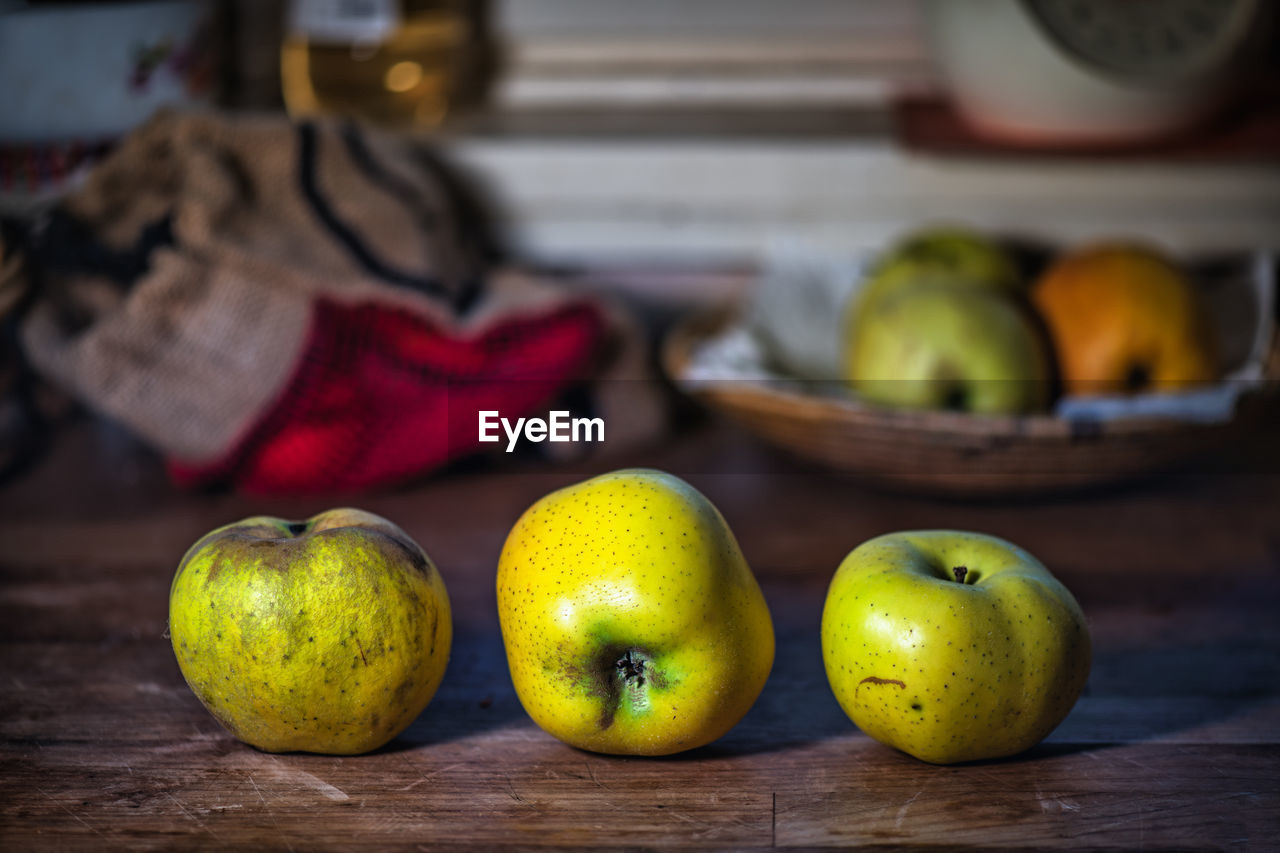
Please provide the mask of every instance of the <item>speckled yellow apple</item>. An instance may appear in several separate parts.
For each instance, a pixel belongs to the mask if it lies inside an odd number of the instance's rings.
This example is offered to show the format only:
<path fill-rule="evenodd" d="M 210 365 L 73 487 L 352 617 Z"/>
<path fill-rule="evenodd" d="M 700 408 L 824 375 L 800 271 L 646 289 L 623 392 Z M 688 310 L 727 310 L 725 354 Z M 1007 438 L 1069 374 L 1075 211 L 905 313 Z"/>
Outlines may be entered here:
<path fill-rule="evenodd" d="M 191 546 L 178 567 L 170 591 L 169 631 L 179 666 L 190 687 L 216 719 L 236 737 L 264 751 L 356 754 L 379 748 L 405 729 L 427 705 L 442 680 L 449 656 L 452 633 L 451 610 L 442 577 L 427 555 L 402 529 L 384 518 L 355 508 L 329 510 L 301 523 L 261 515 L 216 529 Z"/>
<path fill-rule="evenodd" d="M 1069 713 L 1085 684 L 1091 664 L 1091 644 L 1083 612 L 1069 591 L 1033 556 L 1012 543 L 984 534 L 944 530 L 891 533 L 863 543 L 844 559 L 831 582 L 822 617 L 821 636 L 826 675 L 840 705 L 858 727 L 874 739 L 928 762 L 943 764 L 1003 757 L 1024 751 L 1045 738 Z"/>
<path fill-rule="evenodd" d="M 548 733 L 575 747 L 611 754 L 664 755 L 695 748 L 723 736 L 748 712 L 770 673 L 774 654 L 774 636 L 769 611 L 757 582 L 722 516 L 702 494 L 679 478 L 656 470 L 628 469 L 603 475 L 549 494 L 528 509 L 511 530 L 501 554 L 497 576 L 497 596 L 501 628 L 514 686 L 527 713 Z"/>

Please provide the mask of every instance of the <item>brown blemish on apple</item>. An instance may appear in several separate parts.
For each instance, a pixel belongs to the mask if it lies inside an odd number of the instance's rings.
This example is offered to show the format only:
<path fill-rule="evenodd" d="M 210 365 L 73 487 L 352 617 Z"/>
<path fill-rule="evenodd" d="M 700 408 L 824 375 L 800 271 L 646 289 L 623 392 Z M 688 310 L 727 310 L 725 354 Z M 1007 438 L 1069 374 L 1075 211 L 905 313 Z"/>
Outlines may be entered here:
<path fill-rule="evenodd" d="M 393 702 L 399 705 L 404 705 L 407 701 L 415 685 L 414 679 L 409 678 L 397 685 L 392 694 Z"/>
<path fill-rule="evenodd" d="M 858 682 L 858 686 L 855 689 L 855 697 L 863 684 L 882 685 L 895 685 L 905 690 L 906 686 L 902 680 L 894 679 L 886 679 L 873 676 L 869 676 Z"/>
<path fill-rule="evenodd" d="M 430 577 L 434 567 L 421 549 L 411 540 L 395 531 L 383 526 L 376 527 L 371 526 L 359 528 L 364 532 L 388 540 L 401 550 L 408 559 L 415 570 L 424 577 Z"/>
<path fill-rule="evenodd" d="M 368 662 L 361 642 L 358 637 L 355 638 L 358 649 L 361 659 L 365 666 L 368 666 Z"/>
<path fill-rule="evenodd" d="M 424 577 L 430 577 L 435 568 L 420 547 L 404 533 L 388 523 L 346 524 L 335 526 L 318 525 L 314 518 L 304 521 L 271 520 L 249 526 L 239 527 L 229 531 L 221 530 L 209 534 L 192 548 L 190 553 L 195 553 L 209 538 L 220 535 L 231 541 L 238 542 L 244 547 L 287 545 L 307 534 L 322 536 L 341 531 L 355 529 L 370 537 L 390 542 L 405 555 L 415 570 Z M 288 565 L 282 559 L 281 565 Z"/>
<path fill-rule="evenodd" d="M 427 630 L 427 634 L 430 638 L 430 646 L 428 652 L 428 656 L 434 656 L 436 647 L 437 630 L 439 619 L 438 607 L 434 601 L 430 602 L 429 617 L 429 626 Z"/>
<path fill-rule="evenodd" d="M 396 535 L 384 534 L 404 551 L 416 571 L 425 577 L 429 577 L 433 569 L 431 563 L 417 546 L 410 542 L 406 542 Z"/>
<path fill-rule="evenodd" d="M 317 536 L 327 536 L 342 531 L 357 531 L 364 536 L 377 541 L 379 545 L 385 542 L 389 542 L 402 552 L 416 571 L 428 579 L 435 568 L 418 545 L 405 534 L 387 523 L 381 524 L 370 523 L 368 524 L 352 524 L 330 527 L 315 528 L 312 532 Z"/>
<path fill-rule="evenodd" d="M 180 573 L 191 559 L 212 542 L 215 558 L 209 561 L 205 581 L 206 586 L 215 580 L 226 564 L 237 566 L 249 563 L 261 563 L 264 567 L 278 569 L 287 567 L 288 560 L 262 559 L 261 549 L 288 543 L 290 538 L 281 535 L 281 529 L 271 524 L 263 523 L 229 530 L 221 529 L 212 532 L 201 539 L 189 550 L 179 568 Z"/>

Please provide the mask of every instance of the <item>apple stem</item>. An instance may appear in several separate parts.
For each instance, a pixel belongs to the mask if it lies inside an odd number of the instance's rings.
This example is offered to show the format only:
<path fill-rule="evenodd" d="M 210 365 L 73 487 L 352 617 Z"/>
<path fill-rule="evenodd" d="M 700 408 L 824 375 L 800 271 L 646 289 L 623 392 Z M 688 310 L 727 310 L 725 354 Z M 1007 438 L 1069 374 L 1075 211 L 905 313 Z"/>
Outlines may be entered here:
<path fill-rule="evenodd" d="M 963 566 L 957 566 L 952 569 L 955 576 L 956 581 L 961 584 L 965 584 L 965 578 L 968 573 L 967 567 Z"/>
<path fill-rule="evenodd" d="M 615 665 L 625 680 L 643 684 L 644 678 L 644 659 L 634 656 L 632 650 L 628 649 L 616 662 Z"/>

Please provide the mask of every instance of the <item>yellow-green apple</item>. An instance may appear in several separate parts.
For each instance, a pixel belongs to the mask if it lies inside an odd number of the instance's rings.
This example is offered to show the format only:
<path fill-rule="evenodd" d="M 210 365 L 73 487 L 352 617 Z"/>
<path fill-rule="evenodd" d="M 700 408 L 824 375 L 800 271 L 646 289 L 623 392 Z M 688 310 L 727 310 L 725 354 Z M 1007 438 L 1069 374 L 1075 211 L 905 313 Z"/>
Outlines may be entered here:
<path fill-rule="evenodd" d="M 864 317 L 857 337 L 851 341 L 847 354 L 847 379 L 852 389 L 863 399 L 886 406 L 949 409 L 979 413 L 1023 413 L 1044 408 L 1049 396 L 1050 369 L 1046 343 L 1026 311 L 1012 299 L 977 288 L 922 286 L 898 290 L 875 303 Z"/>
<path fill-rule="evenodd" d="M 300 523 L 261 515 L 218 528 L 197 541 L 182 558 L 172 583 L 169 602 L 169 631 L 178 664 L 190 687 L 215 718 L 236 737 L 262 750 L 354 754 L 379 748 L 405 729 L 427 705 L 441 682 L 449 658 L 452 630 L 450 604 L 441 575 L 422 549 L 400 527 L 372 513 L 346 508 L 329 510 Z"/>
<path fill-rule="evenodd" d="M 821 638 L 826 674 L 839 704 L 859 728 L 873 738 L 928 762 L 942 764 L 1003 757 L 1022 752 L 1042 740 L 1068 715 L 1085 684 L 1091 664 L 1091 645 L 1085 619 L 1076 600 L 1045 566 L 1022 548 L 994 536 L 950 530 L 890 533 L 861 544 L 842 561 L 831 582 L 822 617 Z"/>
<path fill-rule="evenodd" d="M 721 737 L 745 715 L 760 693 L 773 664 L 774 640 L 771 618 L 759 586 L 725 520 L 705 496 L 679 478 L 657 470 L 631 469 L 609 473 L 553 492 L 533 504 L 512 528 L 500 556 L 496 587 L 501 628 L 513 683 L 524 708 L 539 726 L 562 741 L 585 750 L 617 754 L 663 755 L 698 747 Z"/>
<path fill-rule="evenodd" d="M 1011 296 L 1022 295 L 1023 283 L 1011 258 L 996 242 L 972 230 L 956 226 L 927 228 L 907 235 L 877 259 L 862 282 L 855 299 L 851 301 L 847 320 L 851 331 L 861 323 L 857 315 L 866 314 L 880 300 L 901 289 L 925 284 L 983 289 Z"/>

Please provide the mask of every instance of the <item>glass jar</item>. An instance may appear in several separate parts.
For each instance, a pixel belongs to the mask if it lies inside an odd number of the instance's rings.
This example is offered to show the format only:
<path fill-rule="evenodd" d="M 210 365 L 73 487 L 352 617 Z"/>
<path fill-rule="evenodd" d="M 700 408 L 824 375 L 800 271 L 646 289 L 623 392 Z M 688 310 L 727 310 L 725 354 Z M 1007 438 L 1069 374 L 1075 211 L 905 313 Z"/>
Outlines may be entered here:
<path fill-rule="evenodd" d="M 473 5 L 463 0 L 290 0 L 281 57 L 282 89 L 287 110 L 295 117 L 325 114 L 355 117 L 394 127 L 433 128 L 475 96 L 476 53 L 480 42 L 471 11 Z"/>

